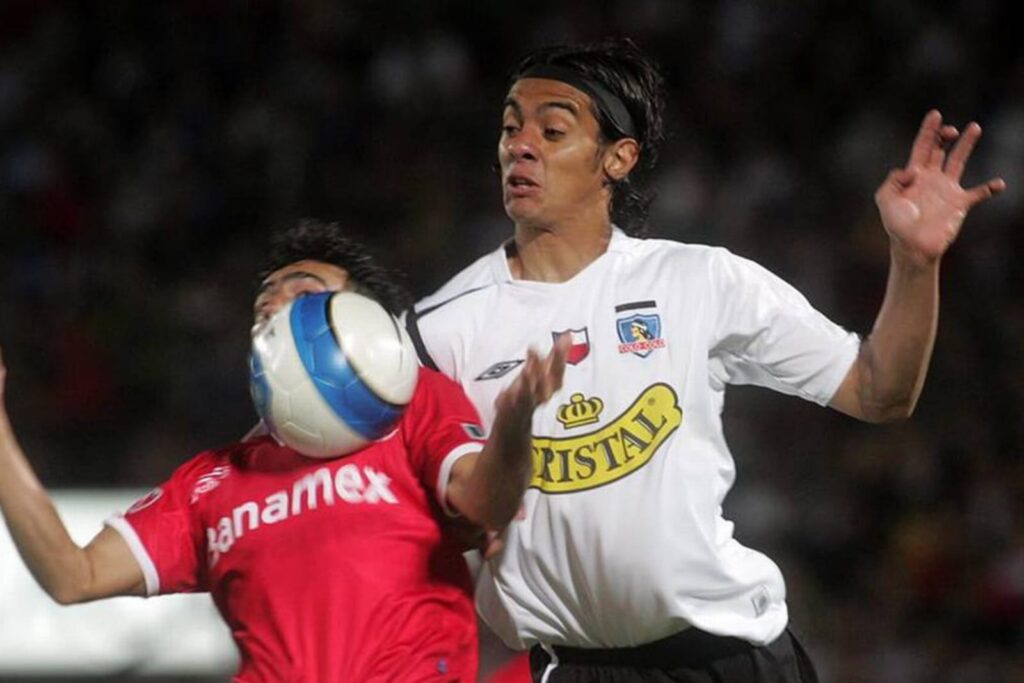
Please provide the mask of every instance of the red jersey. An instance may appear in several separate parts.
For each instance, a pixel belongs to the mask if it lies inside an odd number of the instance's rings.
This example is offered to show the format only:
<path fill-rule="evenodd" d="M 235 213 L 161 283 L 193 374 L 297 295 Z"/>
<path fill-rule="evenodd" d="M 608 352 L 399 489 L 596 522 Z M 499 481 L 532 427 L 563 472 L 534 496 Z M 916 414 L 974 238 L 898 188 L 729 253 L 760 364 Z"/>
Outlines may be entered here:
<path fill-rule="evenodd" d="M 346 457 L 312 460 L 266 437 L 199 454 L 126 512 L 106 522 L 122 534 L 142 568 L 149 594 L 210 591 L 239 648 L 242 659 L 236 682 L 474 682 L 477 674 L 477 636 L 469 573 L 458 541 L 444 531 L 444 495 L 451 466 L 459 456 L 482 449 L 477 415 L 457 384 L 430 370 L 421 370 L 417 390 L 394 434 Z"/>

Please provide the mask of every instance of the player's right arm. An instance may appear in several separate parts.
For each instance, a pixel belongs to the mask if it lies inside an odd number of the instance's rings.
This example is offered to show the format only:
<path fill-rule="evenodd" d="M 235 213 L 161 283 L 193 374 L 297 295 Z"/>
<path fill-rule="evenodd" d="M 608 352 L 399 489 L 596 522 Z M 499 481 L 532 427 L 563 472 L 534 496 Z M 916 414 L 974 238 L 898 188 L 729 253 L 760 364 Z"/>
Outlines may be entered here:
<path fill-rule="evenodd" d="M 107 526 L 84 548 L 77 545 L 70 537 L 49 495 L 37 477 L 16 439 L 6 408 L 6 368 L 0 349 L 0 508 L 14 542 L 23 560 L 38 583 L 59 604 L 72 604 L 121 595 L 146 595 L 143 571 L 120 534 Z"/>

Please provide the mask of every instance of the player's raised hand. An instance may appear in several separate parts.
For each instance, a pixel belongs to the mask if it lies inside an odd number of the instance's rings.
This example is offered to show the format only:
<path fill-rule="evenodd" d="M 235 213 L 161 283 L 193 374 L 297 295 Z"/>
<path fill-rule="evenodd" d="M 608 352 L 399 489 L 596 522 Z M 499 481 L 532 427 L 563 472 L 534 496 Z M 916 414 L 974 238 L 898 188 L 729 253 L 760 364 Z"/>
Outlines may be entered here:
<path fill-rule="evenodd" d="M 458 459 L 452 467 L 447 493 L 448 503 L 471 522 L 488 531 L 502 530 L 513 518 L 520 506 L 523 494 L 533 473 L 532 420 L 535 409 L 561 388 L 567 356 L 571 341 L 567 334 L 557 340 L 547 357 L 543 359 L 533 350 L 529 351 L 519 375 L 496 397 L 494 418 L 489 437 L 479 454 L 468 454 Z M 491 535 L 484 539 L 483 550 L 496 536 Z"/>
<path fill-rule="evenodd" d="M 543 360 L 534 349 L 528 350 L 526 360 L 516 380 L 498 395 L 496 402 L 497 411 L 509 410 L 522 419 L 530 419 L 535 408 L 550 399 L 553 394 L 561 388 L 565 369 L 567 355 L 571 344 L 570 334 L 562 334 L 556 340 L 551 351 Z"/>
<path fill-rule="evenodd" d="M 520 507 L 522 492 L 532 473 L 532 462 L 530 446 L 532 417 L 535 409 L 550 399 L 562 386 L 567 357 L 571 344 L 571 335 L 565 332 L 557 338 L 548 356 L 542 359 L 534 349 L 528 350 L 526 360 L 518 376 L 495 400 L 495 418 L 487 448 L 495 444 L 501 444 L 503 454 L 512 456 L 515 461 L 510 474 L 502 475 L 502 488 L 509 492 L 508 502 L 495 517 L 501 520 L 498 524 L 482 524 L 488 533 L 480 538 L 479 548 L 485 560 L 496 556 L 504 546 L 499 530 L 503 529 Z M 487 499 L 492 502 L 500 496 L 489 492 Z M 514 487 L 508 485 L 518 481 Z"/>
<path fill-rule="evenodd" d="M 969 123 L 961 135 L 954 126 L 943 124 L 941 114 L 935 109 L 926 114 L 913 145 L 907 165 L 903 169 L 893 169 L 874 195 L 885 228 L 897 247 L 919 265 L 927 265 L 940 258 L 956 238 L 970 209 L 1004 190 L 1006 186 L 1002 178 L 994 178 L 970 188 L 960 185 L 966 164 L 981 134 L 981 127 L 975 122 Z"/>

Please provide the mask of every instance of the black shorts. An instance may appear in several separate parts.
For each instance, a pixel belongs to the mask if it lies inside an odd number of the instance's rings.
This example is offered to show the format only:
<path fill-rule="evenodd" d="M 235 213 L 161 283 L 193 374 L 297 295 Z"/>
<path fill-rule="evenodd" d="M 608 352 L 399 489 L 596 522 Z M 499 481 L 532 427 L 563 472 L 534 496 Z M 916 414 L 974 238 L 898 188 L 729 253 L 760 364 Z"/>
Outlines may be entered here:
<path fill-rule="evenodd" d="M 538 645 L 530 650 L 531 673 L 534 683 L 628 683 L 641 681 L 648 683 L 818 683 L 818 678 L 812 663 L 796 638 L 788 628 L 778 639 L 766 646 L 756 646 L 739 639 L 715 636 L 696 629 L 689 629 L 667 638 L 638 647 L 594 650 L 590 649 L 554 647 L 556 661 L 551 668 L 552 656 Z"/>

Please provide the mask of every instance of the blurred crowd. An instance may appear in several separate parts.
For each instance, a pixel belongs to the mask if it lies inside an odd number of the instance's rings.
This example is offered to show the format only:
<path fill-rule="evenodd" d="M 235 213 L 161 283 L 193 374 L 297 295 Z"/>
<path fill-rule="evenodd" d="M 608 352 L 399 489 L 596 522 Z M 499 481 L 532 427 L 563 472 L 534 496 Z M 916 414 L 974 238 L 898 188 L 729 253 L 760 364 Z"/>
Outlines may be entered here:
<path fill-rule="evenodd" d="M 986 132 L 968 169 L 967 184 L 1002 174 L 1010 190 L 972 214 L 944 266 L 942 317 L 931 373 L 915 418 L 898 426 L 867 426 L 794 399 L 745 388 L 732 391 L 726 407 L 727 433 L 738 461 L 739 480 L 725 507 L 741 541 L 771 553 L 787 575 L 793 621 L 828 683 L 941 681 L 998 683 L 1024 680 L 1024 340 L 1024 63 L 1010 3 L 989 0 L 943 3 L 941 11 L 917 1 L 848 3 L 638 0 L 606 2 L 370 1 L 101 3 L 9 0 L 0 5 L 0 339 L 9 371 L 8 404 L 25 447 L 48 487 L 147 486 L 161 480 L 196 450 L 237 439 L 255 419 L 247 393 L 246 358 L 254 282 L 270 231 L 305 215 L 341 221 L 422 296 L 509 235 L 493 166 L 507 73 L 521 55 L 536 45 L 627 34 L 663 64 L 669 85 L 668 139 L 654 182 L 659 194 L 650 222 L 653 236 L 721 245 L 761 263 L 797 286 L 818 308 L 856 332 L 868 334 L 884 288 L 889 253 L 871 195 L 889 168 L 903 163 L 918 122 L 932 106 L 960 127 L 977 118 Z"/>

